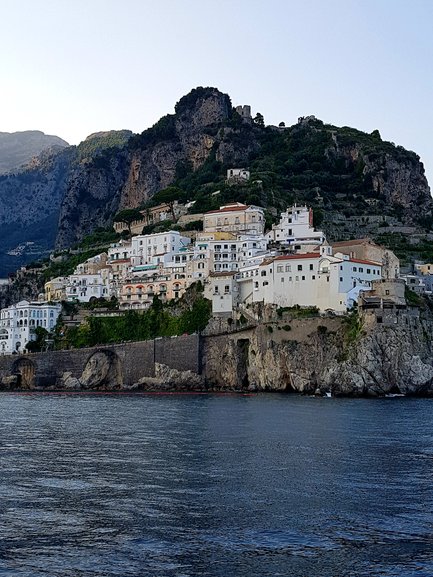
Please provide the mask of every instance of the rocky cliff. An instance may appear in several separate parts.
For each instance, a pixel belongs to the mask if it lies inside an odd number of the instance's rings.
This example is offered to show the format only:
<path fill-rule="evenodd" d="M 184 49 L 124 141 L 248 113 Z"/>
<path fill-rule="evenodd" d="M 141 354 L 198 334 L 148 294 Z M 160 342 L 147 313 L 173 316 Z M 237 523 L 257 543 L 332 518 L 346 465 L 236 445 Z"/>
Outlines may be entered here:
<path fill-rule="evenodd" d="M 0 240 L 0 276 L 56 246 L 62 248 L 72 245 L 97 228 L 111 226 L 114 215 L 120 209 L 140 206 L 165 187 L 174 184 L 184 200 L 196 200 L 195 212 L 203 212 L 234 200 L 266 206 L 274 215 L 294 202 L 307 203 L 321 215 L 328 237 L 335 240 L 366 234 L 348 221 L 359 216 L 376 214 L 378 223 L 386 214 L 405 225 L 414 225 L 429 229 L 433 226 L 433 203 L 422 165 L 416 154 L 382 140 L 378 131 L 368 134 L 346 127 L 335 127 L 310 116 L 289 127 L 265 126 L 261 115 L 254 119 L 240 116 L 232 106 L 229 96 L 213 88 L 196 88 L 178 102 L 174 113 L 163 117 L 154 126 L 135 136 L 126 130 L 94 134 L 78 146 L 44 154 L 25 169 L 13 175 L 0 177 L 0 222 L 3 234 Z M 225 183 L 226 169 L 237 166 L 250 168 L 251 181 L 243 186 L 230 186 Z"/>
<path fill-rule="evenodd" d="M 267 326 L 261 326 L 247 333 L 234 335 L 230 338 L 212 337 L 205 342 L 204 367 L 206 378 L 221 389 L 239 390 L 294 392 L 309 394 L 330 392 L 334 395 L 363 396 L 374 396 L 396 393 L 412 395 L 433 395 L 433 321 L 408 314 L 389 324 L 376 324 L 375 317 L 367 317 L 356 327 L 349 327 L 347 319 L 305 319 L 291 322 L 290 329 L 273 327 L 271 335 Z"/>
<path fill-rule="evenodd" d="M 249 154 L 259 146 L 254 138 L 236 147 L 228 146 L 226 142 L 227 125 L 233 115 L 230 98 L 216 89 L 195 89 L 177 103 L 174 114 L 165 116 L 151 128 L 132 138 L 123 149 L 117 150 L 76 169 L 65 194 L 61 210 L 56 245 L 60 247 L 69 246 L 97 227 L 109 225 L 116 211 L 125 208 L 134 208 L 143 204 L 157 192 L 173 183 L 182 171 L 198 171 L 212 154 L 222 163 L 246 164 Z"/>

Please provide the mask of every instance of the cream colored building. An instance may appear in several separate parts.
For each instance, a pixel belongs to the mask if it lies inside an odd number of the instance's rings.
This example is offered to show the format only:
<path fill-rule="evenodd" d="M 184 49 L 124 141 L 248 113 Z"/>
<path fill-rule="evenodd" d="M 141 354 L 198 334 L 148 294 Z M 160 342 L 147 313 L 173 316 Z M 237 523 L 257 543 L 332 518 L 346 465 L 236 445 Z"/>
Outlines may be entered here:
<path fill-rule="evenodd" d="M 218 210 L 210 211 L 204 214 L 203 233 L 214 232 L 228 232 L 236 234 L 252 234 L 263 235 L 265 225 L 264 208 L 253 206 L 248 206 L 241 203 L 234 203 L 223 206 Z"/>
<path fill-rule="evenodd" d="M 69 277 L 57 277 L 45 283 L 44 287 L 45 299 L 48 302 L 60 302 L 66 299 L 66 287 L 69 281 Z"/>
<path fill-rule="evenodd" d="M 382 265 L 382 276 L 386 279 L 390 279 L 399 278 L 400 274 L 400 265 L 399 260 L 395 254 L 390 250 L 375 243 L 369 238 L 359 239 L 332 243 L 333 253 L 340 252 L 345 254 L 352 258 L 377 262 Z"/>
<path fill-rule="evenodd" d="M 121 309 L 147 309 L 152 303 L 154 296 L 158 296 L 163 302 L 173 299 L 181 297 L 188 285 L 186 277 L 182 267 L 169 269 L 161 265 L 141 265 L 133 268 L 130 276 L 122 283 L 119 293 L 119 303 Z"/>

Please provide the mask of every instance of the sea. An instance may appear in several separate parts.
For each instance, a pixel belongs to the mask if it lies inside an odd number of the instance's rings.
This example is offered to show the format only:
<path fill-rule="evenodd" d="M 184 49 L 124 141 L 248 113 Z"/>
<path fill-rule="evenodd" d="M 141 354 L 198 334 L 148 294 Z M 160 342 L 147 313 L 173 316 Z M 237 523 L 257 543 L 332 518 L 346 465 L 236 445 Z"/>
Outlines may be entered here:
<path fill-rule="evenodd" d="M 190 394 L 0 394 L 0 575 L 11 577 L 264 577 L 271 576 L 310 577 L 429 577 L 433 575 L 433 399 L 366 399 L 317 398 L 274 394 L 246 395 Z"/>

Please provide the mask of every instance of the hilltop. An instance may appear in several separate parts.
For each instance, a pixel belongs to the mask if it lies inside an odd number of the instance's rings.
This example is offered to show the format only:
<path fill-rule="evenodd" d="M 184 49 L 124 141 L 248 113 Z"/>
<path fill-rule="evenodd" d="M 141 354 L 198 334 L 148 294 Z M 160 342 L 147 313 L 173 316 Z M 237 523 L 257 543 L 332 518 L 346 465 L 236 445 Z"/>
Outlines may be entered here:
<path fill-rule="evenodd" d="M 378 129 L 368 134 L 349 127 L 337 127 L 313 117 L 300 118 L 294 126 L 267 126 L 262 113 L 251 114 L 248 106 L 233 107 L 230 97 L 217 89 L 200 87 L 193 90 L 176 104 L 174 113 L 164 116 L 152 127 L 135 136 L 128 130 L 93 134 L 77 147 L 70 147 L 44 154 L 28 167 L 15 174 L 0 177 L 0 221 L 4 234 L 0 242 L 0 276 L 52 249 L 69 247 L 97 229 L 110 227 L 117 212 L 124 209 L 144 208 L 171 195 L 181 201 L 196 201 L 190 211 L 200 213 L 231 201 L 241 201 L 266 207 L 270 223 L 281 210 L 294 203 L 305 203 L 314 208 L 316 224 L 322 226 L 331 240 L 397 232 L 426 235 L 432 227 L 433 203 L 422 163 L 416 153 L 382 140 Z M 227 169 L 242 166 L 250 171 L 250 180 L 244 184 L 226 184 Z M 35 243 L 17 250 L 25 242 Z"/>
<path fill-rule="evenodd" d="M 57 136 L 47 135 L 40 131 L 28 131 L 16 132 L 12 133 L 4 132 L 0 132 L 0 175 L 17 170 L 31 161 L 33 157 L 38 155 L 49 148 L 57 147 L 59 149 L 69 146 L 66 141 Z"/>

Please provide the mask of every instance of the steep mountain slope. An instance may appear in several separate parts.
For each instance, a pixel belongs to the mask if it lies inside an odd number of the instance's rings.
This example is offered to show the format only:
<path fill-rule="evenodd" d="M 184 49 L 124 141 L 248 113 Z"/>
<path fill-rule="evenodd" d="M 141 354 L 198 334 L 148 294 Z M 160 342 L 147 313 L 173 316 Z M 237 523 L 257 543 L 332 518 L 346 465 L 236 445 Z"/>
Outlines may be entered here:
<path fill-rule="evenodd" d="M 67 142 L 56 136 L 47 135 L 40 131 L 13 132 L 15 133 L 0 132 L 0 174 L 17 170 L 23 165 L 28 163 L 33 157 L 38 155 L 43 151 L 51 147 L 63 148 L 69 146 Z"/>
<path fill-rule="evenodd" d="M 47 254 L 53 249 L 58 228 L 59 211 L 64 198 L 74 181 L 76 171 L 81 166 L 85 167 L 93 158 L 103 155 L 106 150 L 124 145 L 132 133 L 128 131 L 121 131 L 92 135 L 77 147 L 73 146 L 57 150 L 49 149 L 33 159 L 26 168 L 16 172 L 0 176 L 0 260 L 0 277 L 12 272 L 25 263 Z"/>
<path fill-rule="evenodd" d="M 141 205 L 152 197 L 155 193 L 169 185 L 182 174 L 196 171 L 202 167 L 211 156 L 217 156 L 221 163 L 231 164 L 246 163 L 250 154 L 258 149 L 258 143 L 254 135 L 237 146 L 227 146 L 224 136 L 234 116 L 230 98 L 213 88 L 205 89 L 195 89 L 180 100 L 175 109 L 175 114 L 165 116 L 151 128 L 130 139 L 127 146 L 120 151 L 110 151 L 103 157 L 96 157 L 93 162 L 79 166 L 75 172 L 61 209 L 57 247 L 68 246 L 98 226 L 107 226 L 117 210 Z"/>
<path fill-rule="evenodd" d="M 174 185 L 181 200 L 197 200 L 192 211 L 199 212 L 214 208 L 225 202 L 237 200 L 265 206 L 274 218 L 280 210 L 295 202 L 313 206 L 317 218 L 331 239 L 342 239 L 361 235 L 390 225 L 409 226 L 428 232 L 433 224 L 433 204 L 423 166 L 416 154 L 382 140 L 377 130 L 370 135 L 348 127 L 335 127 L 312 117 L 301 118 L 295 126 L 265 126 L 261 114 L 254 119 L 240 114 L 233 108 L 229 96 L 213 88 L 196 88 L 176 103 L 175 114 L 167 115 L 140 135 L 132 135 L 127 131 L 100 133 L 91 136 L 78 146 L 43 155 L 29 167 L 16 174 L 0 177 L 0 223 L 3 234 L 0 238 L 0 277 L 7 270 L 5 258 L 17 265 L 54 246 L 61 248 L 74 244 L 98 227 L 109 227 L 117 210 L 147 205 L 161 189 Z M 233 167 L 245 167 L 251 170 L 251 180 L 245 185 L 228 185 L 225 181 L 226 170 Z M 29 255 L 21 248 L 21 256 L 4 255 L 18 243 L 35 242 Z"/>

